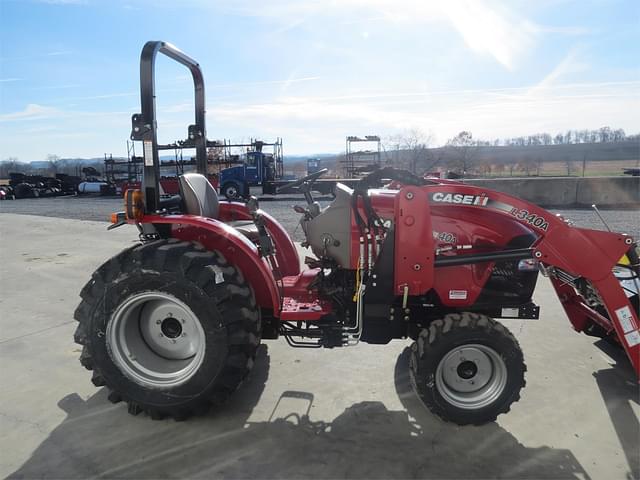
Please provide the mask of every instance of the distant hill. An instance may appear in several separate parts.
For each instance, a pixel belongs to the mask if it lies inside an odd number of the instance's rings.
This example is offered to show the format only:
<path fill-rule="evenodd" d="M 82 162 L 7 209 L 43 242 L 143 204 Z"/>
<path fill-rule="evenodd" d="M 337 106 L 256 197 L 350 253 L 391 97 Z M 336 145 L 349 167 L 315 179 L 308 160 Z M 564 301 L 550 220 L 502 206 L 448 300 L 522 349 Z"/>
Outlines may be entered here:
<path fill-rule="evenodd" d="M 484 146 L 472 147 L 471 158 L 474 163 L 488 163 L 497 164 L 524 163 L 528 161 L 557 162 L 564 162 L 568 161 L 579 162 L 584 160 L 591 161 L 638 160 L 640 156 L 640 141 L 625 141 L 624 142 L 594 143 L 555 145 L 517 146 Z M 446 147 L 429 149 L 435 158 L 440 158 L 445 163 L 449 160 L 454 160 L 456 156 L 456 150 Z"/>
<path fill-rule="evenodd" d="M 638 167 L 640 163 L 640 139 L 636 138 L 617 142 L 519 146 L 496 146 L 442 147 L 413 150 L 397 150 L 383 151 L 382 158 L 383 164 L 412 169 L 420 173 L 426 171 L 445 170 L 462 171 L 461 162 L 467 172 L 482 175 L 519 172 L 530 174 L 571 174 L 587 163 L 595 173 L 619 175 L 626 168 Z M 330 168 L 332 175 L 340 175 L 340 160 L 344 159 L 344 154 L 316 153 L 307 155 L 285 155 L 284 159 L 287 170 L 305 172 L 308 159 L 320 159 L 322 167 Z M 76 174 L 80 166 L 91 165 L 102 171 L 104 158 L 67 158 L 57 159 L 55 172 Z M 22 162 L 8 160 L 0 162 L 0 176 L 5 178 L 9 171 L 26 172 L 45 168 L 45 162 L 37 162 L 33 165 Z M 175 156 L 166 154 L 160 157 L 161 161 L 175 160 Z M 189 157 L 185 151 L 185 160 Z M 466 157 L 462 163 L 461 156 Z"/>
<path fill-rule="evenodd" d="M 394 150 L 383 152 L 382 157 L 383 163 L 403 168 L 411 168 L 414 163 L 418 172 L 439 169 L 461 170 L 461 157 L 464 157 L 464 164 L 468 171 L 487 170 L 486 166 L 497 166 L 509 170 L 515 168 L 515 171 L 534 170 L 536 165 L 553 164 L 561 171 L 560 165 L 588 163 L 590 164 L 611 162 L 611 169 L 616 170 L 620 166 L 628 167 L 635 166 L 634 162 L 640 162 L 640 140 L 629 140 L 620 142 L 519 146 L 474 146 L 455 148 L 449 146 L 414 150 Z M 333 168 L 344 155 L 324 155 L 322 165 Z M 614 165 L 615 161 L 622 165 Z"/>

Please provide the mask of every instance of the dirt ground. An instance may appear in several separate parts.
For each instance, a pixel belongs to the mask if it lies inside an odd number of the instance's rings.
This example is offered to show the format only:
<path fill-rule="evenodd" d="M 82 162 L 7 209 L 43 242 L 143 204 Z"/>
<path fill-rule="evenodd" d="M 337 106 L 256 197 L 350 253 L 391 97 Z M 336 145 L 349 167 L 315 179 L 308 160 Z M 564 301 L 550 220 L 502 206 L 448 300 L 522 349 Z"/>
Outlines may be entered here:
<path fill-rule="evenodd" d="M 127 415 L 126 406 L 107 402 L 106 391 L 92 386 L 89 373 L 78 362 L 79 350 L 71 338 L 76 325 L 71 316 L 79 300 L 78 293 L 98 264 L 136 240 L 136 230 L 128 226 L 106 233 L 105 223 L 0 213 L 0 308 L 0 377 L 3 387 L 0 393 L 0 476 L 12 478 L 507 478 L 560 478 L 627 479 L 640 477 L 638 385 L 626 358 L 602 342 L 573 332 L 547 281 L 540 281 L 534 300 L 543 307 L 540 321 L 504 321 L 521 343 L 528 366 L 527 383 L 520 401 L 496 422 L 480 427 L 460 427 L 439 421 L 423 407 L 408 384 L 407 341 L 395 341 L 388 345 L 325 350 L 294 350 L 281 341 L 263 342 L 254 373 L 226 406 L 204 417 L 179 422 Z"/>

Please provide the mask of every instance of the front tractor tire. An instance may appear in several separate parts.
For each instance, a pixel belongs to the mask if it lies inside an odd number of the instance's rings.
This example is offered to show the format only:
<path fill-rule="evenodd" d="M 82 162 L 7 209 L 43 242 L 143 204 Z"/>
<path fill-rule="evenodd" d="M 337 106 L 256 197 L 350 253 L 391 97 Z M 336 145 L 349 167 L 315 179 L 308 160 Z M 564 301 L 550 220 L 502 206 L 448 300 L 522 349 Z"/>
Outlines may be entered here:
<path fill-rule="evenodd" d="M 194 414 L 205 414 L 212 405 L 219 405 L 235 391 L 251 370 L 260 340 L 260 317 L 252 290 L 235 267 L 229 264 L 219 252 L 205 250 L 201 245 L 171 239 L 139 244 L 122 252 L 105 263 L 96 271 L 81 293 L 82 300 L 74 315 L 79 323 L 73 339 L 82 346 L 81 365 L 93 371 L 92 382 L 97 386 L 105 386 L 110 390 L 109 399 L 113 402 L 126 401 L 130 413 L 137 414 L 144 411 L 154 419 L 170 417 L 180 420 Z"/>
<path fill-rule="evenodd" d="M 430 411 L 444 420 L 461 425 L 479 425 L 493 421 L 501 414 L 509 411 L 511 405 L 520 398 L 520 391 L 525 385 L 524 375 L 526 368 L 520 346 L 514 336 L 501 324 L 486 316 L 467 312 L 446 315 L 443 319 L 434 321 L 421 331 L 416 341 L 412 344 L 410 358 L 410 373 L 413 386 L 420 398 Z"/>

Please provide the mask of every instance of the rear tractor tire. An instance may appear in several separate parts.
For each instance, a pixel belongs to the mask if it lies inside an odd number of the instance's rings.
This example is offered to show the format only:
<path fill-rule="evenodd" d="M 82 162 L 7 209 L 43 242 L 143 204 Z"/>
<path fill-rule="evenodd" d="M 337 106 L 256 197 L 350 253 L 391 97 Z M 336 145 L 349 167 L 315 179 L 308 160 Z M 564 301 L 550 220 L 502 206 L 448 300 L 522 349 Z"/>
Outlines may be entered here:
<path fill-rule="evenodd" d="M 411 347 L 410 364 L 410 375 L 413 386 L 420 398 L 430 411 L 444 420 L 461 425 L 479 425 L 493 421 L 501 414 L 508 412 L 512 404 L 520 399 L 520 391 L 525 385 L 524 375 L 526 368 L 521 349 L 515 337 L 501 324 L 486 316 L 467 312 L 446 315 L 443 319 L 433 321 L 428 328 L 423 329 Z"/>
<path fill-rule="evenodd" d="M 170 417 L 180 420 L 194 414 L 205 414 L 212 405 L 219 405 L 235 391 L 251 370 L 260 341 L 260 317 L 253 292 L 238 270 L 227 262 L 219 252 L 205 250 L 201 245 L 171 239 L 139 244 L 122 252 L 108 261 L 96 271 L 81 293 L 82 300 L 74 315 L 79 324 L 74 336 L 76 343 L 82 345 L 81 364 L 93 372 L 92 381 L 96 386 L 106 386 L 110 391 L 109 398 L 112 402 L 125 401 L 131 414 L 146 412 L 154 419 Z"/>

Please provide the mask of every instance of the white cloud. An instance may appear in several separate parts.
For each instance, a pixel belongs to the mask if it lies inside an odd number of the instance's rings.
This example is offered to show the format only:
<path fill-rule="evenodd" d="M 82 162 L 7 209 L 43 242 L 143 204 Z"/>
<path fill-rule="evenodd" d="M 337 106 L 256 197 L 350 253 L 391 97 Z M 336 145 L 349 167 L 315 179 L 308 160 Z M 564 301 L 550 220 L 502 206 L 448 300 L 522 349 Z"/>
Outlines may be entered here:
<path fill-rule="evenodd" d="M 36 87 L 32 87 L 33 89 L 38 90 L 56 90 L 63 89 L 80 88 L 84 86 L 81 84 L 60 84 L 58 85 L 47 85 Z"/>
<path fill-rule="evenodd" d="M 0 114 L 0 122 L 47 120 L 54 118 L 59 119 L 76 119 L 89 117 L 130 116 L 132 112 L 124 111 L 82 111 L 62 110 L 57 108 L 36 104 L 28 104 L 23 110 L 2 114 Z"/>
<path fill-rule="evenodd" d="M 106 94 L 89 96 L 79 97 L 71 97 L 61 98 L 57 101 L 64 101 L 95 100 L 110 99 L 114 98 L 129 97 L 135 97 L 139 95 L 139 92 L 120 92 L 118 93 L 110 93 Z"/>
<path fill-rule="evenodd" d="M 73 53 L 72 51 L 66 50 L 60 50 L 58 51 L 52 51 L 45 54 L 47 56 L 58 56 L 69 55 Z"/>
<path fill-rule="evenodd" d="M 490 56 L 508 69 L 513 69 L 520 57 L 534 46 L 539 33 L 545 31 L 545 27 L 536 24 L 509 8 L 509 3 L 486 0 L 349 0 L 313 1 L 309 2 L 291 1 L 257 2 L 254 0 L 240 0 L 227 5 L 226 9 L 250 16 L 263 16 L 283 25 L 275 32 L 283 32 L 299 26 L 311 18 L 318 23 L 320 18 L 337 17 L 342 20 L 341 24 L 354 23 L 351 19 L 365 16 L 357 22 L 384 21 L 394 24 L 407 24 L 422 25 L 438 22 L 449 24 L 462 38 L 465 43 L 472 51 Z M 562 31 L 564 27 L 555 27 L 555 31 Z M 366 31 L 360 33 L 365 36 L 370 33 Z"/>
<path fill-rule="evenodd" d="M 208 111 L 210 124 L 208 129 L 211 137 L 221 130 L 250 132 L 258 136 L 277 135 L 286 138 L 287 152 L 304 153 L 315 151 L 339 151 L 346 134 L 388 134 L 415 127 L 434 132 L 438 143 L 443 143 L 461 130 L 470 130 L 478 138 L 510 137 L 544 131 L 552 133 L 577 128 L 596 128 L 606 123 L 633 132 L 640 130 L 640 120 L 635 113 L 640 110 L 639 82 L 602 82 L 595 83 L 548 85 L 543 89 L 527 86 L 511 89 L 465 90 L 424 93 L 383 93 L 364 96 L 307 97 L 283 97 L 275 101 L 250 104 L 230 103 L 212 106 Z"/>
<path fill-rule="evenodd" d="M 571 51 L 536 85 L 529 91 L 531 93 L 550 87 L 563 77 L 573 73 L 578 73 L 588 69 L 589 66 L 576 60 L 576 55 L 574 51 Z"/>
<path fill-rule="evenodd" d="M 511 12 L 493 7 L 481 0 L 451 0 L 441 2 L 440 5 L 451 23 L 462 37 L 469 48 L 476 52 L 488 54 L 495 58 L 498 62 L 509 69 L 513 69 L 518 58 L 534 45 L 534 32 L 526 27 L 526 22 Z"/>
<path fill-rule="evenodd" d="M 414 127 L 435 133 L 435 144 L 441 144 L 461 130 L 470 130 L 476 138 L 510 137 L 546 131 L 552 133 L 569 129 L 596 128 L 605 124 L 625 129 L 629 133 L 640 132 L 640 120 L 636 113 L 640 108 L 640 81 L 627 82 L 571 83 L 550 83 L 540 90 L 529 84 L 515 88 L 393 92 L 382 91 L 365 95 L 303 96 L 283 96 L 272 101 L 249 103 L 244 101 L 210 102 L 207 119 L 209 138 L 239 138 L 251 136 L 262 138 L 284 137 L 286 153 L 339 152 L 344 148 L 344 137 L 349 134 L 362 135 L 370 134 L 389 135 Z M 118 151 L 129 132 L 131 110 L 114 112 L 60 110 L 39 104 L 30 104 L 23 110 L 1 115 L 0 156 L 20 155 L 32 130 L 46 140 L 49 149 L 60 155 L 97 155 L 104 149 Z M 184 138 L 186 125 L 193 122 L 192 104 L 177 104 L 162 111 L 159 126 L 163 142 Z M 65 136 L 85 132 L 88 120 L 94 130 L 102 132 L 99 143 L 70 144 Z M 35 144 L 30 154 L 34 159 L 48 153 Z M 35 120 L 26 126 L 25 120 Z"/>
<path fill-rule="evenodd" d="M 24 110 L 5 114 L 0 114 L 0 122 L 27 120 L 37 120 L 49 118 L 60 112 L 57 109 L 37 104 L 28 104 Z"/>
<path fill-rule="evenodd" d="M 286 79 L 269 80 L 250 82 L 237 82 L 229 83 L 209 84 L 205 85 L 207 89 L 214 88 L 240 88 L 253 86 L 272 85 L 278 85 L 282 84 L 287 86 L 296 83 L 314 81 L 322 78 L 318 76 L 295 77 L 293 73 Z M 178 75 L 175 79 L 180 81 L 191 80 L 191 76 L 187 74 L 183 75 Z"/>
<path fill-rule="evenodd" d="M 594 29 L 580 26 L 554 26 L 538 24 L 530 21 L 525 21 L 526 28 L 538 34 L 555 34 L 567 36 L 579 36 L 590 35 L 596 32 Z"/>
<path fill-rule="evenodd" d="M 89 1 L 85 0 L 35 0 L 39 3 L 43 3 L 53 5 L 87 5 Z"/>

